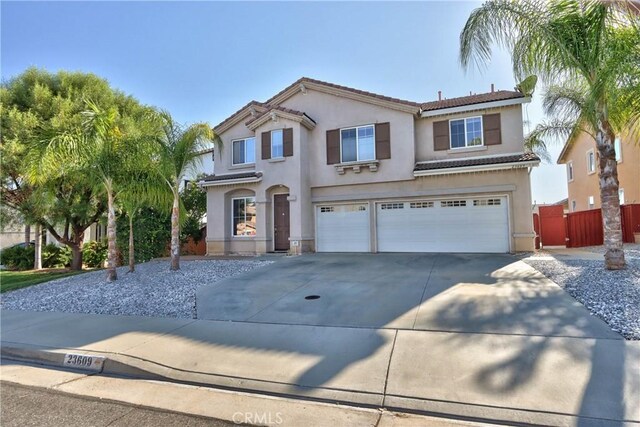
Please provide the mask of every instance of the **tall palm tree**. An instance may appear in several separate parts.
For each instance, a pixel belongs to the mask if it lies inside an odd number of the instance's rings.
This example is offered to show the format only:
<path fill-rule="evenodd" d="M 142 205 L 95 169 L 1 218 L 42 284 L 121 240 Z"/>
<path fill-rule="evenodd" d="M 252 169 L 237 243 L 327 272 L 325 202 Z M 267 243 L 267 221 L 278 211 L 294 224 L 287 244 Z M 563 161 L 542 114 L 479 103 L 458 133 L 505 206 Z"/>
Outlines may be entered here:
<path fill-rule="evenodd" d="M 171 191 L 173 199 L 171 214 L 171 270 L 179 270 L 180 266 L 180 208 L 181 204 L 180 193 L 180 186 L 187 171 L 200 161 L 199 154 L 205 148 L 207 142 L 219 143 L 219 139 L 209 125 L 205 123 L 196 123 L 188 127 L 184 127 L 174 121 L 168 112 L 162 112 L 159 116 L 162 131 L 157 139 L 160 155 L 160 173 L 164 181 Z"/>
<path fill-rule="evenodd" d="M 585 0 L 490 0 L 472 12 L 460 36 L 460 57 L 462 66 L 467 69 L 473 64 L 482 66 L 490 60 L 494 43 L 511 53 L 514 74 L 518 80 L 536 74 L 548 88 L 545 98 L 546 111 L 560 116 L 537 126 L 530 136 L 529 142 L 541 141 L 545 137 L 562 135 L 571 138 L 584 131 L 593 134 L 599 156 L 599 177 L 604 230 L 605 266 L 608 270 L 625 268 L 618 191 L 617 163 L 615 159 L 614 141 L 617 134 L 640 135 L 640 37 L 637 14 L 625 2 Z"/>

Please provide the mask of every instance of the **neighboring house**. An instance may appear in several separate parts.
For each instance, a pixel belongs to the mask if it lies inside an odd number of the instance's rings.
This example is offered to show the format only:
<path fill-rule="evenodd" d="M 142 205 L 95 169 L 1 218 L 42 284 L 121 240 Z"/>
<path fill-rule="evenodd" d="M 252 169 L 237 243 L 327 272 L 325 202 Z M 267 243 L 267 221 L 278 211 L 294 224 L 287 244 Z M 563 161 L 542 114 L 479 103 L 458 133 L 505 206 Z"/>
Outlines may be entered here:
<path fill-rule="evenodd" d="M 541 160 L 523 149 L 522 104 L 531 101 L 520 92 L 500 91 L 423 103 L 405 101 L 303 77 L 265 102 L 250 102 L 214 128 L 223 141 L 223 150 L 216 149 L 216 173 L 199 182 L 207 191 L 207 251 L 209 255 L 234 253 L 249 254 L 277 251 L 308 252 L 509 252 L 534 250 L 529 171 Z"/>
<path fill-rule="evenodd" d="M 568 207 L 570 212 L 582 211 L 601 208 L 599 180 L 599 169 L 598 164 L 599 158 L 593 137 L 583 131 L 573 140 L 569 140 L 564 146 L 558 159 L 557 163 L 566 165 L 568 193 Z M 615 143 L 616 156 L 618 163 L 619 195 L 621 204 L 627 204 L 640 203 L 640 145 L 635 144 L 628 140 L 616 138 Z"/>

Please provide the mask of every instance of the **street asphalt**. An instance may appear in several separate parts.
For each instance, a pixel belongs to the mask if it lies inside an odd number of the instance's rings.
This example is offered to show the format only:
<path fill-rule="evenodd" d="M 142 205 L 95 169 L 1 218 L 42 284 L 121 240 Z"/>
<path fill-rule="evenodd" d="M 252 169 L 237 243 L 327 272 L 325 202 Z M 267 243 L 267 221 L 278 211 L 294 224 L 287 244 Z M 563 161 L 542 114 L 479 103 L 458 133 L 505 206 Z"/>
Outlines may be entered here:
<path fill-rule="evenodd" d="M 3 427 L 46 426 L 85 427 L 89 426 L 96 427 L 102 426 L 119 427 L 127 426 L 146 427 L 170 426 L 191 427 L 219 427 L 236 426 L 233 423 L 200 417 L 146 409 L 109 402 L 82 398 L 64 394 L 6 383 L 1 383 L 0 388 L 0 422 Z"/>

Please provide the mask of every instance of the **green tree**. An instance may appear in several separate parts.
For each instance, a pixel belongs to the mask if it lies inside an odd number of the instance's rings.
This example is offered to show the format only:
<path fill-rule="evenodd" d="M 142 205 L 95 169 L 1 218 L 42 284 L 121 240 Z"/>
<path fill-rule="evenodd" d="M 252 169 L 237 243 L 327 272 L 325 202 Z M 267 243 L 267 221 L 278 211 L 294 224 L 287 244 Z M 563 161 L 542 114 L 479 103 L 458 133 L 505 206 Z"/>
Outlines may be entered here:
<path fill-rule="evenodd" d="M 181 206 L 180 185 L 187 170 L 199 161 L 199 154 L 205 147 L 207 141 L 217 143 L 219 140 L 209 125 L 205 123 L 197 123 L 188 127 L 184 127 L 175 122 L 168 113 L 162 112 L 159 117 L 162 131 L 157 139 L 160 155 L 160 173 L 164 181 L 171 191 L 173 198 L 171 213 L 171 270 L 178 270 L 180 258 L 180 212 Z"/>
<path fill-rule="evenodd" d="M 579 132 L 587 132 L 594 136 L 599 157 L 599 178 L 604 229 L 605 265 L 606 269 L 620 269 L 625 267 L 619 206 L 617 166 L 614 145 L 615 135 L 640 135 L 640 35 L 637 15 L 632 10 L 629 3 L 586 0 L 529 0 L 525 1 L 490 0 L 472 12 L 460 36 L 460 56 L 463 67 L 468 68 L 471 64 L 482 65 L 490 61 L 493 45 L 497 44 L 511 53 L 514 74 L 518 80 L 536 74 L 547 87 L 544 101 L 546 112 L 555 118 L 538 125 L 529 137 L 530 142 L 542 141 L 546 136 L 569 136 L 569 143 Z"/>
<path fill-rule="evenodd" d="M 181 240 L 184 241 L 190 236 L 197 242 L 203 237 L 201 232 L 203 221 L 206 215 L 207 201 L 206 192 L 194 181 L 190 181 L 183 187 L 181 194 L 181 198 L 184 206 L 185 218 L 182 228 L 182 236 Z"/>
<path fill-rule="evenodd" d="M 82 269 L 82 255 L 81 248 L 85 230 L 102 216 L 105 210 L 105 205 L 93 186 L 86 182 L 82 177 L 65 170 L 66 162 L 58 164 L 59 173 L 54 177 L 46 177 L 39 173 L 37 161 L 32 162 L 31 156 L 34 143 L 40 141 L 43 131 L 55 129 L 59 131 L 80 126 L 81 122 L 80 112 L 87 108 L 82 99 L 86 96 L 103 103 L 109 103 L 113 98 L 113 92 L 105 81 L 91 74 L 60 72 L 54 74 L 34 68 L 30 68 L 18 76 L 2 83 L 0 90 L 0 204 L 18 212 L 27 224 L 41 224 L 54 238 L 71 249 L 73 254 L 72 269 Z M 26 179 L 31 161 L 39 179 Z"/>

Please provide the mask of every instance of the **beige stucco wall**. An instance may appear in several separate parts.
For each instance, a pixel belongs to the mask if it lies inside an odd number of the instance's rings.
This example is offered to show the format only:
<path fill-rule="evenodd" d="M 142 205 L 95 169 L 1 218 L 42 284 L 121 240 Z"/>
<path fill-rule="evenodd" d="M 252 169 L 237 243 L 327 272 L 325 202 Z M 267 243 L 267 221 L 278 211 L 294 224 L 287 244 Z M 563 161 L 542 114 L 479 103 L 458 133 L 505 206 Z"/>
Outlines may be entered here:
<path fill-rule="evenodd" d="M 417 161 L 426 161 L 440 159 L 448 159 L 475 156 L 486 156 L 519 153 L 523 152 L 523 144 L 522 107 L 518 105 L 467 112 L 421 119 L 416 124 L 416 137 L 415 156 Z M 478 116 L 495 113 L 501 113 L 501 144 L 497 145 L 448 150 L 434 151 L 433 132 L 433 122 Z"/>
<path fill-rule="evenodd" d="M 245 126 L 246 118 L 220 135 L 224 145 L 222 151 L 216 148 L 216 175 L 254 170 L 263 173 L 260 183 L 225 185 L 207 188 L 208 201 L 207 244 L 209 254 L 266 252 L 273 250 L 273 194 L 288 193 L 290 204 L 290 240 L 299 244 L 290 248 L 290 252 L 311 251 L 315 249 L 315 230 L 314 205 L 321 202 L 359 200 L 374 202 L 390 198 L 408 198 L 441 197 L 451 195 L 507 195 L 509 202 L 509 208 L 512 251 L 533 250 L 533 233 L 529 176 L 526 169 L 454 175 L 414 178 L 413 169 L 416 161 L 465 156 L 471 157 L 522 152 L 522 122 L 520 105 L 449 116 L 455 118 L 500 111 L 502 123 L 502 145 L 489 147 L 485 150 L 451 154 L 433 151 L 432 122 L 443 118 L 421 119 L 412 114 L 308 89 L 305 93 L 300 92 L 283 102 L 282 106 L 304 112 L 317 122 L 315 128 L 309 130 L 296 121 L 283 118 L 267 121 L 253 132 Z M 348 169 L 340 175 L 335 166 L 326 164 L 326 130 L 384 122 L 389 122 L 391 135 L 391 159 L 379 160 L 378 171 L 371 171 L 364 166 L 358 174 Z M 231 198 L 241 196 L 255 196 L 257 205 L 256 237 L 232 237 Z M 283 128 L 293 128 L 294 155 L 283 159 L 261 160 L 260 133 Z M 232 139 L 256 136 L 255 164 L 242 167 L 232 166 Z"/>
<path fill-rule="evenodd" d="M 308 136 L 308 143 L 310 164 L 309 173 L 309 184 L 313 187 L 355 184 L 365 182 L 381 182 L 411 179 L 415 161 L 414 154 L 414 118 L 412 114 L 316 91 L 308 90 L 306 94 L 300 92 L 284 102 L 282 106 L 304 112 L 318 123 Z M 326 165 L 326 131 L 334 129 L 386 122 L 390 123 L 391 159 L 380 160 L 378 171 L 372 172 L 365 168 L 358 174 L 348 169 L 343 176 L 338 174 L 334 165 Z"/>
<path fill-rule="evenodd" d="M 588 201 L 590 195 L 594 197 L 594 208 L 601 208 L 599 184 L 598 166 L 596 162 L 596 172 L 589 174 L 587 170 L 587 152 L 592 149 L 597 154 L 595 147 L 595 140 L 588 134 L 582 133 L 575 141 L 565 156 L 565 165 L 572 161 L 574 176 L 573 181 L 568 181 L 568 173 L 567 178 L 569 210 L 573 211 L 573 200 L 576 206 L 575 211 L 589 210 Z M 621 147 L 622 157 L 618 165 L 618 175 L 620 186 L 624 190 L 625 204 L 640 203 L 640 146 L 632 143 L 629 139 L 622 139 Z"/>

